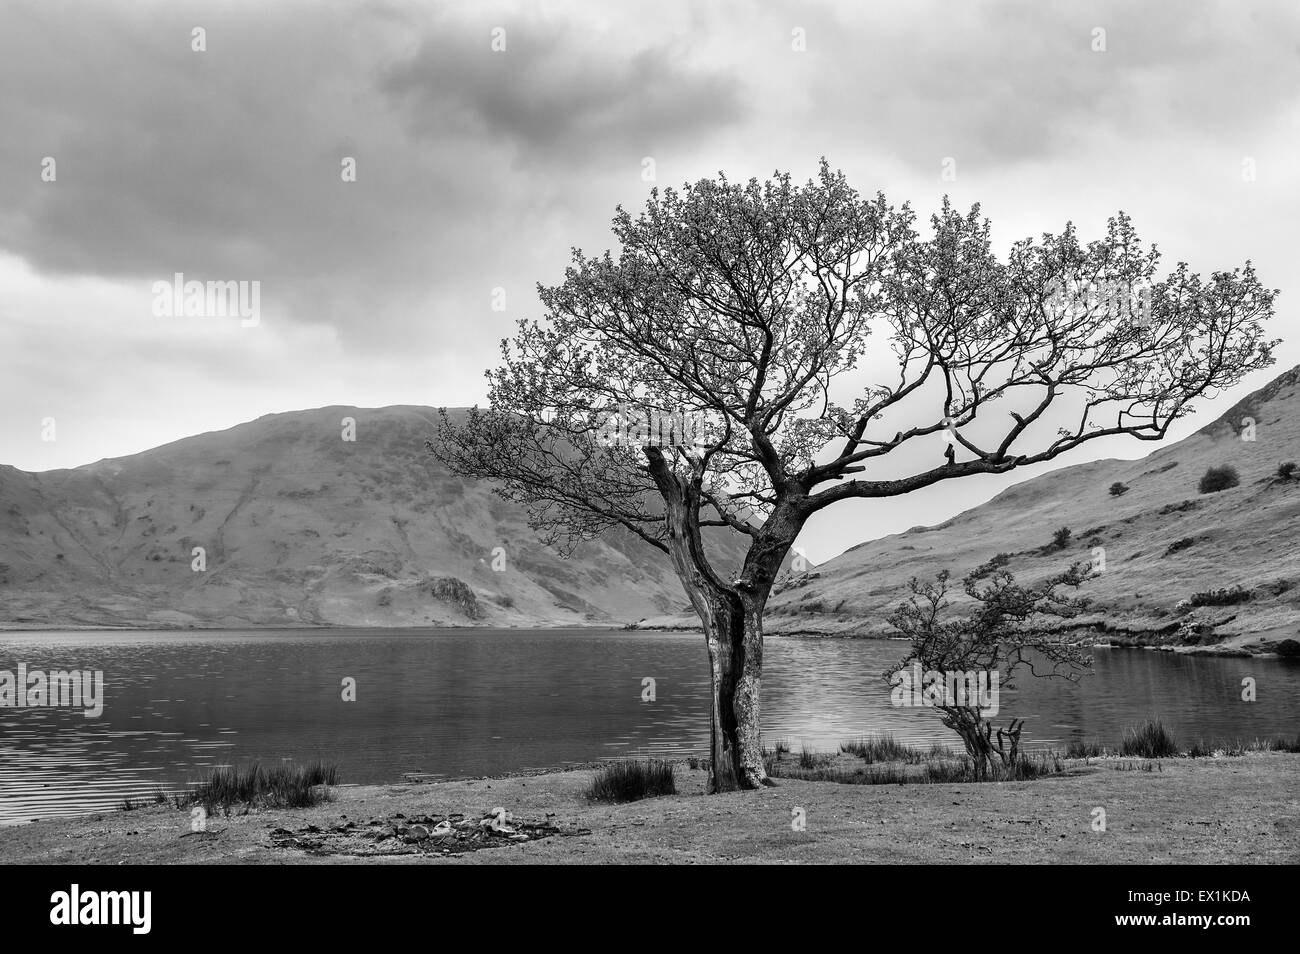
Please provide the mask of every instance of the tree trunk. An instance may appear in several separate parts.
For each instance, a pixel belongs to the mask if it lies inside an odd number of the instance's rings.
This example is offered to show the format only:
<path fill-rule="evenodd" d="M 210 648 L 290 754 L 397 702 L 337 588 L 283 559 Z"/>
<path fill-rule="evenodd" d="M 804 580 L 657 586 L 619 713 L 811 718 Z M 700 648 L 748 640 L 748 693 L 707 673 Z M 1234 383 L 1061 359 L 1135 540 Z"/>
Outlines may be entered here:
<path fill-rule="evenodd" d="M 701 615 L 710 661 L 712 696 L 711 719 L 711 792 L 750 789 L 773 784 L 767 777 L 763 762 L 760 720 L 760 690 L 762 666 L 762 643 L 761 606 L 726 591 L 700 595 L 708 610 Z"/>
<path fill-rule="evenodd" d="M 762 617 L 776 574 L 802 523 L 791 504 L 778 505 L 750 546 L 739 579 L 728 582 L 715 573 L 704 551 L 699 519 L 700 493 L 698 474 L 693 480 L 679 480 L 667 465 L 659 449 L 652 447 L 645 449 L 651 473 L 664 499 L 668 553 L 682 585 L 701 621 L 709 654 L 712 694 L 711 717 L 711 793 L 772 785 L 764 769 L 760 725 L 760 691 L 763 646 Z"/>
<path fill-rule="evenodd" d="M 959 735 L 971 760 L 976 780 L 983 780 L 988 777 L 994 750 L 991 741 L 991 732 L 987 724 L 979 715 L 977 710 L 960 707 L 941 707 L 945 714 L 941 721 Z"/>

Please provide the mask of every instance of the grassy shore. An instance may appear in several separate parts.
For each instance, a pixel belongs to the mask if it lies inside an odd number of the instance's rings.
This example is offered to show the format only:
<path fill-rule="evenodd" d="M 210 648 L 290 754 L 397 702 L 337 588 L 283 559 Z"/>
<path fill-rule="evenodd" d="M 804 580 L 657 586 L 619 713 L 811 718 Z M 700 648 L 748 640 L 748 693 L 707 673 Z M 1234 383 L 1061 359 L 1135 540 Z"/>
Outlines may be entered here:
<path fill-rule="evenodd" d="M 705 772 L 677 765 L 676 794 L 619 804 L 589 802 L 584 795 L 596 772 L 590 769 L 487 779 L 334 788 L 332 799 L 310 808 L 261 810 L 209 818 L 206 832 L 191 832 L 191 814 L 168 805 L 0 828 L 0 859 L 7 863 L 198 864 L 225 863 L 811 863 L 1295 863 L 1300 861 L 1300 754 L 1254 751 L 1241 757 L 1065 760 L 1065 772 L 1029 782 L 856 785 L 787 779 L 770 789 L 705 797 Z M 449 816 L 464 830 L 480 832 L 480 819 L 498 807 L 509 813 L 508 831 L 484 842 L 495 846 L 446 855 L 428 849 L 425 831 Z M 792 809 L 802 809 L 807 829 L 792 831 Z M 1106 810 L 1106 831 L 1093 831 L 1096 807 Z"/>

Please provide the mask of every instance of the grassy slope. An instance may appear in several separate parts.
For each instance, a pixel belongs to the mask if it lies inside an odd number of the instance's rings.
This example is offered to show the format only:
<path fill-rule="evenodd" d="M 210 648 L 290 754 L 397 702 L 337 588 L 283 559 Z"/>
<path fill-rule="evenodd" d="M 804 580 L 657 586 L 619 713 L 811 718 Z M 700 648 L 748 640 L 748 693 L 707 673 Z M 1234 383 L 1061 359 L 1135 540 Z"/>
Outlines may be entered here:
<path fill-rule="evenodd" d="M 1006 568 L 1026 580 L 1042 576 L 1078 560 L 1091 560 L 1093 546 L 1105 547 L 1106 571 L 1086 586 L 1106 624 L 1156 640 L 1179 640 L 1178 635 L 1153 635 L 1189 622 L 1203 629 L 1197 640 L 1234 647 L 1267 645 L 1300 632 L 1300 567 L 1294 545 L 1300 534 L 1300 481 L 1282 482 L 1273 477 L 1280 461 L 1300 460 L 1300 371 L 1299 367 L 1283 375 L 1192 436 L 1136 461 L 1105 460 L 1062 469 L 1014 486 L 987 503 L 935 528 L 920 528 L 860 545 L 819 567 L 809 578 L 790 581 L 771 603 L 766 627 L 772 632 L 883 635 L 885 618 L 907 595 L 907 582 L 913 575 L 926 579 L 945 566 L 959 577 L 1000 553 L 1013 554 Z M 1235 586 L 1254 590 L 1254 598 L 1242 606 L 1196 609 L 1190 617 L 1174 611 L 1176 603 L 1196 592 Z M 1241 473 L 1241 486 L 1215 494 L 1199 495 L 1196 485 L 1208 466 L 1231 464 Z M 1065 550 L 1039 553 L 1059 526 L 1070 526 L 1074 538 Z M 1243 441 L 1237 432 L 1245 415 L 1257 420 L 1256 441 Z M 1131 489 L 1121 497 L 1111 496 L 1107 490 L 1117 480 Z M 1193 545 L 1166 556 L 1170 544 L 1189 537 Z"/>

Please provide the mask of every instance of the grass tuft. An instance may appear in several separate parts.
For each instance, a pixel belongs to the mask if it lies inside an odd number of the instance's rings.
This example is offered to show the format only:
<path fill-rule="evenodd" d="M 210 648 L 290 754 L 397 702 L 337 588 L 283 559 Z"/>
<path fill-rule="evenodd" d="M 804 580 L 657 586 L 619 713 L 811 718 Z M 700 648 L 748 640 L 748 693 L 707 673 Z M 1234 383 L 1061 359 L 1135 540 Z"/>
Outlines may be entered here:
<path fill-rule="evenodd" d="M 628 760 L 611 763 L 599 770 L 585 793 L 590 801 L 617 802 L 628 802 L 653 797 L 676 794 L 673 764 L 660 760 L 635 761 Z"/>
<path fill-rule="evenodd" d="M 1093 740 L 1072 740 L 1067 745 L 1065 754 L 1067 758 L 1088 758 L 1101 757 L 1106 754 L 1105 748 L 1099 743 Z"/>
<path fill-rule="evenodd" d="M 1176 756 L 1179 752 L 1174 736 L 1163 725 L 1159 719 L 1149 719 L 1140 725 L 1125 729 L 1121 741 L 1120 755 L 1128 757 L 1157 758 Z"/>
<path fill-rule="evenodd" d="M 178 807 L 201 805 L 210 812 L 217 810 L 227 811 L 236 804 L 255 807 L 298 808 L 310 807 L 329 799 L 328 787 L 337 784 L 337 766 L 316 761 L 303 766 L 287 763 L 268 768 L 254 762 L 247 767 L 224 766 L 214 769 L 209 776 L 183 795 L 174 797 L 173 802 Z"/>
<path fill-rule="evenodd" d="M 840 752 L 855 755 L 861 758 L 868 764 L 879 762 L 892 762 L 896 761 L 911 762 L 918 760 L 917 754 L 909 747 L 901 743 L 890 733 L 880 733 L 841 743 L 839 747 Z"/>

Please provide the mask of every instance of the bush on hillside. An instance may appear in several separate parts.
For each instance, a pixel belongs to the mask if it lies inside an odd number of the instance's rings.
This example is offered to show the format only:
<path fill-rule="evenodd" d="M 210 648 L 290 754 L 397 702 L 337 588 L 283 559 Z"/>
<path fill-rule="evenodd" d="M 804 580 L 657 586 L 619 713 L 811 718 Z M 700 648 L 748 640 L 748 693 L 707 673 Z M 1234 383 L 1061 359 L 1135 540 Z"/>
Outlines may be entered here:
<path fill-rule="evenodd" d="M 1219 467 L 1212 467 L 1207 470 L 1201 479 L 1198 486 L 1199 492 L 1204 494 L 1217 492 L 1238 486 L 1240 482 L 1238 471 L 1230 465 Z"/>
<path fill-rule="evenodd" d="M 1194 593 L 1190 599 L 1191 606 L 1222 606 L 1233 605 L 1249 601 L 1252 596 L 1251 592 L 1239 586 L 1235 587 Z"/>

